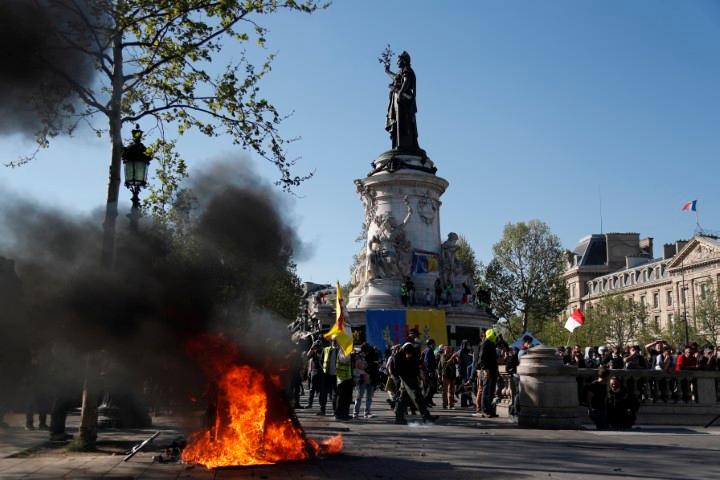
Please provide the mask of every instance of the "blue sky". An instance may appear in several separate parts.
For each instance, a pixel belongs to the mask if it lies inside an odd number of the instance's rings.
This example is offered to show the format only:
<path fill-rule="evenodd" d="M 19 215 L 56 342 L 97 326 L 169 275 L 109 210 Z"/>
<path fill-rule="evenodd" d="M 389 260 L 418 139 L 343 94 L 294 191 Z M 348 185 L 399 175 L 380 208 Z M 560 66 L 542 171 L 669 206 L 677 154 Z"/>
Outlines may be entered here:
<path fill-rule="evenodd" d="M 310 16 L 282 14 L 260 21 L 270 29 L 267 51 L 278 53 L 273 70 L 263 83 L 264 93 L 284 112 L 295 112 L 281 129 L 287 137 L 302 137 L 290 147 L 289 155 L 302 157 L 296 171 L 316 171 L 315 177 L 298 190 L 290 215 L 305 243 L 312 246 L 298 266 L 303 279 L 319 282 L 346 281 L 362 219 L 361 205 L 352 181 L 367 174 L 370 161 L 390 146 L 384 127 L 388 82 L 376 58 L 388 42 L 396 52 L 409 50 L 418 79 L 418 140 L 451 185 L 443 197 L 441 216 L 443 235 L 453 230 L 466 236 L 481 260 L 488 261 L 506 223 L 538 218 L 548 223 L 566 247 L 572 248 L 581 236 L 599 231 L 599 193 L 603 204 L 604 231 L 633 231 L 656 238 L 655 255 L 661 254 L 660 244 L 693 235 L 695 216 L 679 211 L 684 200 L 698 199 L 702 225 L 720 231 L 720 198 L 717 187 L 720 155 L 720 1 L 682 1 L 473 1 L 461 2 L 336 0 L 329 9 Z M 19 169 L 0 169 L 0 185 L 84 213 L 103 205 L 110 145 L 104 140 L 82 135 L 58 141 L 34 163 Z M 194 169 L 217 156 L 241 154 L 228 140 L 186 135 L 179 144 Z M 0 160 L 6 161 L 32 149 L 27 139 L 0 137 Z M 275 179 L 272 167 L 255 158 L 260 175 Z M 240 56 L 235 46 L 227 49 L 224 60 Z M 130 203 L 125 190 L 120 202 Z"/>

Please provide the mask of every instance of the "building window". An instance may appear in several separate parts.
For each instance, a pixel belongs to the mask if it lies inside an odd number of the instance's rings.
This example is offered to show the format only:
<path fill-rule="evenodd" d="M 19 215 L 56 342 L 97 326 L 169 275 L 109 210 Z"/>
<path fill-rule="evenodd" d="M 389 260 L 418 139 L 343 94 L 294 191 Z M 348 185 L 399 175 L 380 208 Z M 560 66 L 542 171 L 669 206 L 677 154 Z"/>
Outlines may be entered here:
<path fill-rule="evenodd" d="M 640 304 L 644 306 L 645 304 L 646 306 L 646 297 L 644 296 L 640 296 Z"/>
<path fill-rule="evenodd" d="M 672 306 L 673 304 L 673 293 L 670 289 L 666 292 L 667 296 L 666 301 L 667 306 Z"/>
<path fill-rule="evenodd" d="M 707 294 L 707 285 L 708 284 L 704 283 L 700 285 L 700 295 L 701 299 L 705 299 Z"/>
<path fill-rule="evenodd" d="M 681 293 L 681 301 L 684 305 L 685 304 L 687 300 L 686 291 L 687 293 L 687 288 L 682 288 Z"/>
<path fill-rule="evenodd" d="M 657 292 L 656 291 L 653 295 L 653 307 L 655 308 L 659 308 L 659 293 Z"/>
<path fill-rule="evenodd" d="M 654 327 L 656 330 L 660 330 L 660 317 L 661 316 L 657 315 L 655 316 L 654 317 Z"/>
<path fill-rule="evenodd" d="M 672 326 L 674 323 L 674 317 L 673 313 L 668 313 L 667 317 L 668 325 L 668 326 Z"/>
<path fill-rule="evenodd" d="M 570 293 L 573 298 L 575 295 L 575 285 L 574 283 L 570 285 Z"/>

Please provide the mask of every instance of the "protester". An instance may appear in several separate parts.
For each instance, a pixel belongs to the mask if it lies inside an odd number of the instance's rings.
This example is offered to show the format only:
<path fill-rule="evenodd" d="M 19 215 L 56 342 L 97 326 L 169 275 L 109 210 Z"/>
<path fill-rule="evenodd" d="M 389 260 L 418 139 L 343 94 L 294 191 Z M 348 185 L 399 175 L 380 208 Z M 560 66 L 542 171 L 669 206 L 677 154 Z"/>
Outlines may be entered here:
<path fill-rule="evenodd" d="M 316 415 L 325 415 L 328 394 L 331 398 L 334 412 L 337 406 L 337 366 L 339 347 L 336 338 L 333 337 L 331 345 L 323 349 L 322 368 L 323 366 L 323 377 L 322 386 L 320 394 L 320 410 Z"/>
<path fill-rule="evenodd" d="M 323 382 L 323 374 L 321 356 L 321 342 L 318 340 L 313 343 L 310 349 L 307 353 L 308 365 L 308 380 L 309 386 L 308 403 L 307 408 L 312 408 L 315 396 L 320 396 Z"/>
<path fill-rule="evenodd" d="M 424 421 L 434 421 L 436 417 L 431 416 L 426 407 L 424 399 L 420 390 L 419 379 L 419 356 L 414 345 L 408 341 L 402 347 L 399 354 L 396 357 L 396 363 L 395 365 L 397 373 L 396 384 L 400 384 L 400 394 L 395 407 L 396 418 L 395 424 L 406 424 L 405 413 L 406 402 L 410 401 L 415 405 L 420 412 Z"/>
<path fill-rule="evenodd" d="M 458 355 L 454 354 L 452 347 L 447 346 L 441 356 L 439 368 L 440 368 L 442 385 L 442 405 L 443 409 L 455 409 L 455 393 L 457 373 L 457 368 L 459 360 Z"/>
<path fill-rule="evenodd" d="M 496 347 L 496 335 L 494 329 L 488 329 L 485 333 L 485 339 L 482 344 L 480 356 L 480 364 L 485 378 L 482 385 L 483 389 L 481 407 L 482 413 L 487 417 L 497 417 L 492 403 L 499 374 Z"/>
<path fill-rule="evenodd" d="M 354 385 L 352 371 L 352 360 L 351 355 L 346 355 L 342 349 L 338 349 L 337 354 L 336 372 L 337 384 L 337 398 L 335 406 L 335 420 L 351 420 L 350 409 L 352 401 L 352 396 Z"/>
<path fill-rule="evenodd" d="M 435 299 L 434 304 L 436 307 L 440 305 L 443 291 L 442 283 L 439 277 L 435 279 L 434 286 Z M 429 289 L 426 289 L 426 297 L 428 292 L 429 294 Z"/>
<path fill-rule="evenodd" d="M 368 418 L 372 417 L 371 411 L 372 399 L 374 391 L 365 352 L 361 348 L 361 352 L 356 355 L 353 370 L 353 379 L 358 388 L 358 394 L 355 400 L 353 418 L 357 419 L 359 417 L 361 405 L 364 397 L 366 401 L 364 412 L 364 417 Z"/>
<path fill-rule="evenodd" d="M 586 396 L 586 400 L 588 408 L 588 414 L 590 418 L 595 424 L 598 430 L 602 430 L 608 428 L 607 396 L 609 371 L 604 367 L 598 367 L 598 378 L 587 388 Z"/>
<path fill-rule="evenodd" d="M 628 392 L 622 385 L 618 377 L 614 376 L 610 378 L 609 387 L 607 394 L 607 409 L 608 423 L 611 428 L 622 429 L 629 429 L 634 425 L 639 405 L 636 397 Z"/>
<path fill-rule="evenodd" d="M 437 363 L 435 355 L 435 340 L 431 339 L 427 339 L 426 346 L 421 355 L 421 365 L 423 377 L 423 392 L 425 401 L 428 406 L 434 406 L 433 397 L 437 391 Z"/>

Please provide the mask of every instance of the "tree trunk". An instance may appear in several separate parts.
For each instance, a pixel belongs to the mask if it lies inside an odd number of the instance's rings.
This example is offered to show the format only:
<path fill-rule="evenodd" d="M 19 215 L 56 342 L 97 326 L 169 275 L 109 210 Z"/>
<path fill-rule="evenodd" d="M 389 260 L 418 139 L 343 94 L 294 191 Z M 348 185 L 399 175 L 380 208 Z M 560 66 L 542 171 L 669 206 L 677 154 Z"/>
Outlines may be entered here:
<path fill-rule="evenodd" d="M 122 47 L 123 37 L 121 27 L 116 22 L 116 27 L 113 40 L 113 56 L 114 68 L 112 80 L 112 89 L 110 105 L 109 125 L 112 148 L 105 219 L 103 225 L 103 237 L 101 265 L 110 271 L 114 268 L 115 250 L 115 236 L 120 185 L 120 172 L 123 147 L 122 140 L 122 114 L 121 105 L 124 81 L 123 76 L 123 54 Z M 91 378 L 96 378 L 87 371 L 83 389 L 83 396 L 79 434 L 79 443 L 83 450 L 95 450 L 97 434 L 97 413 L 98 393 L 97 388 L 93 387 Z"/>
<path fill-rule="evenodd" d="M 118 204 L 120 185 L 121 180 L 120 175 L 123 146 L 122 137 L 122 111 L 121 106 L 124 81 L 122 43 L 123 39 L 122 32 L 118 28 L 115 33 L 113 43 L 113 56 L 114 68 L 112 82 L 112 90 L 109 113 L 109 131 L 112 145 L 111 162 L 109 170 L 109 179 L 107 195 L 106 212 L 103 228 L 102 264 L 105 268 L 112 269 L 114 264 L 115 250 L 115 230 L 118 213 Z"/>

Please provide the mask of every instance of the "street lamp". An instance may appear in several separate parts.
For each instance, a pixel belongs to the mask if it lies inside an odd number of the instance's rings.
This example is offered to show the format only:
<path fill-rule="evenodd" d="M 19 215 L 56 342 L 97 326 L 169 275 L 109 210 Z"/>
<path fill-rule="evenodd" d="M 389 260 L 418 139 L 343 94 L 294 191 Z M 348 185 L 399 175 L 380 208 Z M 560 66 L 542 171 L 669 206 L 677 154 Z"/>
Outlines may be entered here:
<path fill-rule="evenodd" d="M 148 150 L 141 141 L 143 132 L 137 123 L 132 131 L 133 143 L 123 148 L 122 159 L 124 166 L 125 185 L 132 193 L 132 208 L 129 215 L 131 228 L 132 231 L 137 232 L 140 213 L 140 204 L 139 193 L 147 184 L 147 179 L 148 167 L 151 160 Z"/>

